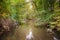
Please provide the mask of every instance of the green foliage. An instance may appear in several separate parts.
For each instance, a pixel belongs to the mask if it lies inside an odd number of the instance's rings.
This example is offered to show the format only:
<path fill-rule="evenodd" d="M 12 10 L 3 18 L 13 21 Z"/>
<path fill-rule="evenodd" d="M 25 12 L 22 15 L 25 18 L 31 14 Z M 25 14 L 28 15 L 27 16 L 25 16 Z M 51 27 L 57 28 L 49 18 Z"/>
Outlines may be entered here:
<path fill-rule="evenodd" d="M 30 18 L 30 17 L 33 18 L 33 17 L 36 18 L 37 21 L 39 19 L 39 21 L 37 22 L 38 23 L 38 22 L 43 22 L 44 23 L 44 22 L 48 22 L 51 21 L 52 18 L 53 18 L 53 16 L 55 16 L 55 15 L 60 15 L 58 11 L 56 11 L 56 9 L 58 10 L 58 8 L 57 7 L 60 4 L 56 3 L 56 0 L 52 0 L 51 2 L 50 0 L 33 0 L 33 1 L 27 3 L 27 2 L 25 2 L 25 0 L 0 0 L 0 9 L 1 10 L 0 13 L 5 13 L 4 15 L 7 15 L 7 17 L 8 17 L 14 20 L 17 20 L 17 21 L 22 22 L 24 20 L 24 22 L 28 14 L 28 18 Z M 32 3 L 32 5 L 34 6 L 32 10 L 29 9 L 29 5 L 27 4 Z M 53 10 L 54 10 L 54 11 Z M 58 13 L 58 14 L 57 13 Z M 3 14 L 2 15 L 3 15 Z"/>

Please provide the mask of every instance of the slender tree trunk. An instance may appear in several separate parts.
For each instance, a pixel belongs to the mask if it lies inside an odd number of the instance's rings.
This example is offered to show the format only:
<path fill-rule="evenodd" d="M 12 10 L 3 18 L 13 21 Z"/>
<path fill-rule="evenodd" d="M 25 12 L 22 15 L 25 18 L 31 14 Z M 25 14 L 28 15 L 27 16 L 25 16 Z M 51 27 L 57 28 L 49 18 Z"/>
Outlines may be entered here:
<path fill-rule="evenodd" d="M 59 1 L 59 9 L 60 7 L 60 0 Z"/>

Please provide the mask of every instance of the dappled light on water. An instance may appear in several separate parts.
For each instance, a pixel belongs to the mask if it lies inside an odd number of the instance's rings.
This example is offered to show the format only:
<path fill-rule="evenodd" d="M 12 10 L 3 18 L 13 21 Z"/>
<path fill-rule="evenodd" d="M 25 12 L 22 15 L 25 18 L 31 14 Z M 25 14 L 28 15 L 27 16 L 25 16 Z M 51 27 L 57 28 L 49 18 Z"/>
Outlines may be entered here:
<path fill-rule="evenodd" d="M 26 36 L 26 40 L 33 40 L 33 34 L 31 29 L 28 34 Z"/>

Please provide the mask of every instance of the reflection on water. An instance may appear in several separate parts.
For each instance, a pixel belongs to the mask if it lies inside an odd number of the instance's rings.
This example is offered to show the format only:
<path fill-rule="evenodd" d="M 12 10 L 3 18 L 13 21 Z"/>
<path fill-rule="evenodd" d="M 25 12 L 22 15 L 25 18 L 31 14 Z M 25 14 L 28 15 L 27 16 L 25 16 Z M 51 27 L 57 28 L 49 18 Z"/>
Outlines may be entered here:
<path fill-rule="evenodd" d="M 29 32 L 27 36 L 26 34 L 26 40 L 33 40 L 33 34 L 31 28 Z"/>
<path fill-rule="evenodd" d="M 54 39 L 54 40 L 58 40 L 55 36 Z"/>
<path fill-rule="evenodd" d="M 51 30 L 53 29 L 48 28 L 47 31 L 48 32 L 51 34 L 55 33 Z M 55 40 L 59 40 L 57 38 L 53 36 L 53 39 Z"/>

